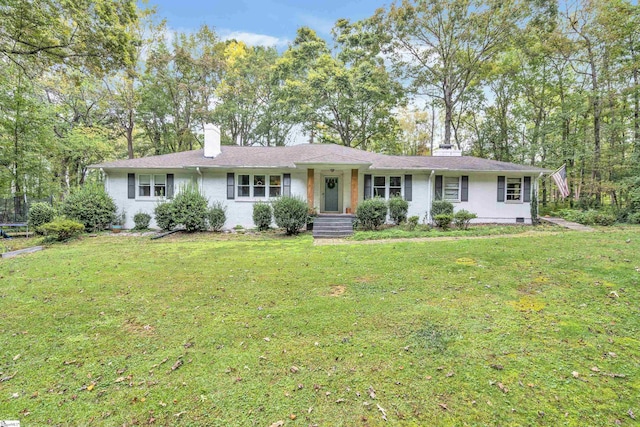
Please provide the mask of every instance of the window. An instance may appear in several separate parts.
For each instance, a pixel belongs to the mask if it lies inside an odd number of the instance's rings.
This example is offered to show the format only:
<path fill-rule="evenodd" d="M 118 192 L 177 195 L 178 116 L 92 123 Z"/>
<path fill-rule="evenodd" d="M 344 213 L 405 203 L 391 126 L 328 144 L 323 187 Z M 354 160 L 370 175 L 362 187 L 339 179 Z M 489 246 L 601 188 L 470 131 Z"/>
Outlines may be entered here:
<path fill-rule="evenodd" d="M 166 195 L 166 175 L 155 175 L 153 176 L 154 186 L 154 196 L 157 197 L 165 197 Z"/>
<path fill-rule="evenodd" d="M 506 193 L 506 201 L 522 201 L 522 190 L 521 192 L 522 187 L 521 178 L 507 178 Z"/>
<path fill-rule="evenodd" d="M 460 201 L 459 193 L 460 195 L 459 188 L 459 177 L 444 177 L 444 190 L 443 199 L 450 201 Z"/>
<path fill-rule="evenodd" d="M 238 178 L 238 197 L 250 197 L 250 175 L 239 175 Z"/>
<path fill-rule="evenodd" d="M 252 197 L 257 198 L 272 197 L 280 197 L 282 194 L 282 175 L 238 175 L 237 194 L 238 197 Z"/>
<path fill-rule="evenodd" d="M 400 176 L 392 176 L 391 178 L 390 176 L 389 191 L 389 197 L 401 197 L 402 189 L 402 180 Z"/>
<path fill-rule="evenodd" d="M 256 197 L 265 197 L 266 183 L 265 176 L 263 175 L 254 175 L 253 185 L 254 187 L 254 192 L 253 196 Z"/>
<path fill-rule="evenodd" d="M 386 198 L 386 177 L 382 176 L 377 176 L 375 177 L 374 178 L 374 184 L 373 193 L 374 197 L 377 197 Z"/>
<path fill-rule="evenodd" d="M 278 175 L 270 175 L 269 178 L 269 197 L 280 197 L 281 195 L 281 177 Z"/>
<path fill-rule="evenodd" d="M 139 191 L 138 195 L 141 197 L 150 197 L 151 195 L 151 175 L 144 174 L 140 174 L 138 178 L 138 183 Z"/>

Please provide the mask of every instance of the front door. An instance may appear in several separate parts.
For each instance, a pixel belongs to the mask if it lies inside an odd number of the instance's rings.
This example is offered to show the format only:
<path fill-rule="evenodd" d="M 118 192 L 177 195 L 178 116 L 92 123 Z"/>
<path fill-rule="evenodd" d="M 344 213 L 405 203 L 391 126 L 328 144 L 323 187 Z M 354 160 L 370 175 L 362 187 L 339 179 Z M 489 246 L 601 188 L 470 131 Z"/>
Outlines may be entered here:
<path fill-rule="evenodd" d="M 338 212 L 339 202 L 339 181 L 338 177 L 325 177 L 325 200 L 324 207 L 325 211 L 330 212 Z"/>

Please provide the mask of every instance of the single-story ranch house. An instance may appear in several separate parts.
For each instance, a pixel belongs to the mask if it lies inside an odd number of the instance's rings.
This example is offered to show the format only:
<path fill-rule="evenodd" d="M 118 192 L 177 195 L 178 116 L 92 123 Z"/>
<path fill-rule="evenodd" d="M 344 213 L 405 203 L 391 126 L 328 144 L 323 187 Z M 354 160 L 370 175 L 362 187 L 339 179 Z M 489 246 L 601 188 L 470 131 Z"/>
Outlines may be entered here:
<path fill-rule="evenodd" d="M 430 221 L 428 214 L 433 200 L 444 199 L 452 202 L 456 210 L 465 209 L 477 215 L 476 222 L 491 223 L 531 222 L 530 204 L 532 192 L 539 178 L 550 171 L 534 167 L 465 156 L 458 150 L 438 150 L 433 157 L 384 155 L 333 144 L 306 144 L 278 147 L 242 146 L 221 146 L 219 130 L 212 125 L 205 125 L 204 149 L 149 157 L 114 161 L 90 166 L 105 173 L 105 187 L 120 209 L 127 213 L 125 228 L 133 228 L 133 217 L 138 211 L 153 214 L 155 206 L 164 199 L 171 199 L 183 185 L 193 182 L 210 201 L 222 201 L 227 207 L 227 229 L 236 226 L 253 227 L 252 215 L 254 203 L 288 195 L 300 196 L 319 213 L 352 214 L 361 200 L 377 196 L 384 199 L 399 196 L 409 201 L 409 216 L 415 215 Z"/>

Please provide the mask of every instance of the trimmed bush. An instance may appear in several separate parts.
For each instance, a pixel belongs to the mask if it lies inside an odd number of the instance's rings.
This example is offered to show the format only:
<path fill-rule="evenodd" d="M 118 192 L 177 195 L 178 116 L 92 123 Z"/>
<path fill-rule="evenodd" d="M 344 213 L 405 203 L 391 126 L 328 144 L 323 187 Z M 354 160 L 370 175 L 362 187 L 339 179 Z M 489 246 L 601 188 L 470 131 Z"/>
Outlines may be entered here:
<path fill-rule="evenodd" d="M 448 230 L 453 219 L 453 215 L 449 214 L 439 214 L 433 217 L 434 221 L 437 227 L 441 228 L 443 230 Z"/>
<path fill-rule="evenodd" d="M 476 214 L 463 209 L 459 211 L 454 214 L 453 219 L 455 226 L 459 229 L 463 230 L 467 230 L 472 219 L 478 218 Z"/>
<path fill-rule="evenodd" d="M 103 186 L 97 184 L 93 185 L 86 185 L 75 190 L 68 196 L 64 202 L 62 209 L 62 213 L 70 219 L 74 219 L 83 224 L 86 231 L 91 232 L 103 230 L 107 229 L 114 220 L 116 216 L 116 206 L 113 200 L 105 191 Z"/>
<path fill-rule="evenodd" d="M 83 224 L 77 221 L 58 217 L 52 221 L 44 224 L 39 227 L 39 232 L 58 241 L 64 241 L 82 233 L 85 228 Z"/>
<path fill-rule="evenodd" d="M 155 221 L 158 227 L 163 230 L 168 231 L 172 230 L 176 226 L 174 210 L 172 202 L 164 202 L 157 205 L 154 211 Z"/>
<path fill-rule="evenodd" d="M 195 185 L 189 185 L 182 188 L 171 203 L 173 207 L 174 220 L 176 224 L 184 226 L 187 232 L 203 231 L 207 229 L 208 201 L 199 191 Z"/>
<path fill-rule="evenodd" d="M 356 211 L 356 216 L 358 224 L 365 230 L 375 230 L 383 224 L 385 223 L 387 214 L 387 205 L 384 200 L 378 197 L 365 200 L 358 205 Z"/>
<path fill-rule="evenodd" d="M 271 205 L 263 202 L 258 202 L 253 205 L 253 220 L 254 224 L 259 231 L 263 231 L 268 230 L 271 225 L 272 219 L 272 210 Z"/>
<path fill-rule="evenodd" d="M 47 203 L 39 202 L 33 204 L 29 207 L 28 218 L 27 223 L 29 228 L 37 231 L 38 227 L 53 220 L 55 216 L 55 210 L 52 206 Z"/>
<path fill-rule="evenodd" d="M 389 215 L 392 221 L 397 225 L 398 225 L 406 221 L 408 211 L 409 203 L 401 197 L 392 197 L 388 202 Z"/>
<path fill-rule="evenodd" d="M 559 212 L 561 217 L 569 221 L 575 222 L 586 225 L 612 226 L 616 221 L 616 215 L 609 213 L 596 210 L 581 211 L 577 210 L 566 209 Z"/>
<path fill-rule="evenodd" d="M 210 228 L 214 231 L 218 232 L 222 230 L 226 222 L 226 206 L 221 202 L 217 202 L 219 201 L 213 203 L 212 207 L 209 210 L 207 216 L 209 223 Z"/>
<path fill-rule="evenodd" d="M 151 215 L 148 214 L 143 212 L 139 212 L 134 215 L 133 221 L 134 220 L 135 225 L 134 229 L 139 230 L 144 230 L 149 228 L 149 226 L 151 219 Z"/>
<path fill-rule="evenodd" d="M 435 200 L 432 204 L 430 211 L 430 217 L 435 221 L 435 216 L 442 214 L 447 214 L 453 216 L 453 212 L 454 208 L 452 203 L 448 201 L 444 200 Z"/>
<path fill-rule="evenodd" d="M 274 220 L 277 226 L 284 229 L 287 235 L 294 235 L 298 233 L 300 229 L 306 227 L 309 209 L 307 203 L 299 197 L 281 197 L 272 202 Z"/>

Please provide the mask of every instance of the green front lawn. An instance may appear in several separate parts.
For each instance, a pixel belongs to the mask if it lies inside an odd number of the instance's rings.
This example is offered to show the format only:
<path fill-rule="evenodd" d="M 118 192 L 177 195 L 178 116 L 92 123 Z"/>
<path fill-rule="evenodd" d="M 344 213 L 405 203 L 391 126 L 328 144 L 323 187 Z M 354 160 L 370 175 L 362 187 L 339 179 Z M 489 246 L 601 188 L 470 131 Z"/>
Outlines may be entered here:
<path fill-rule="evenodd" d="M 282 419 L 285 426 L 480 425 L 637 425 L 640 407 L 640 227 L 608 232 L 537 234 L 524 238 L 390 243 L 374 245 L 313 246 L 311 237 L 260 239 L 250 238 L 212 239 L 211 235 L 175 235 L 151 242 L 148 237 L 101 236 L 55 245 L 35 254 L 0 261 L 0 419 L 19 419 L 23 425 L 147 425 L 268 426 Z"/>

